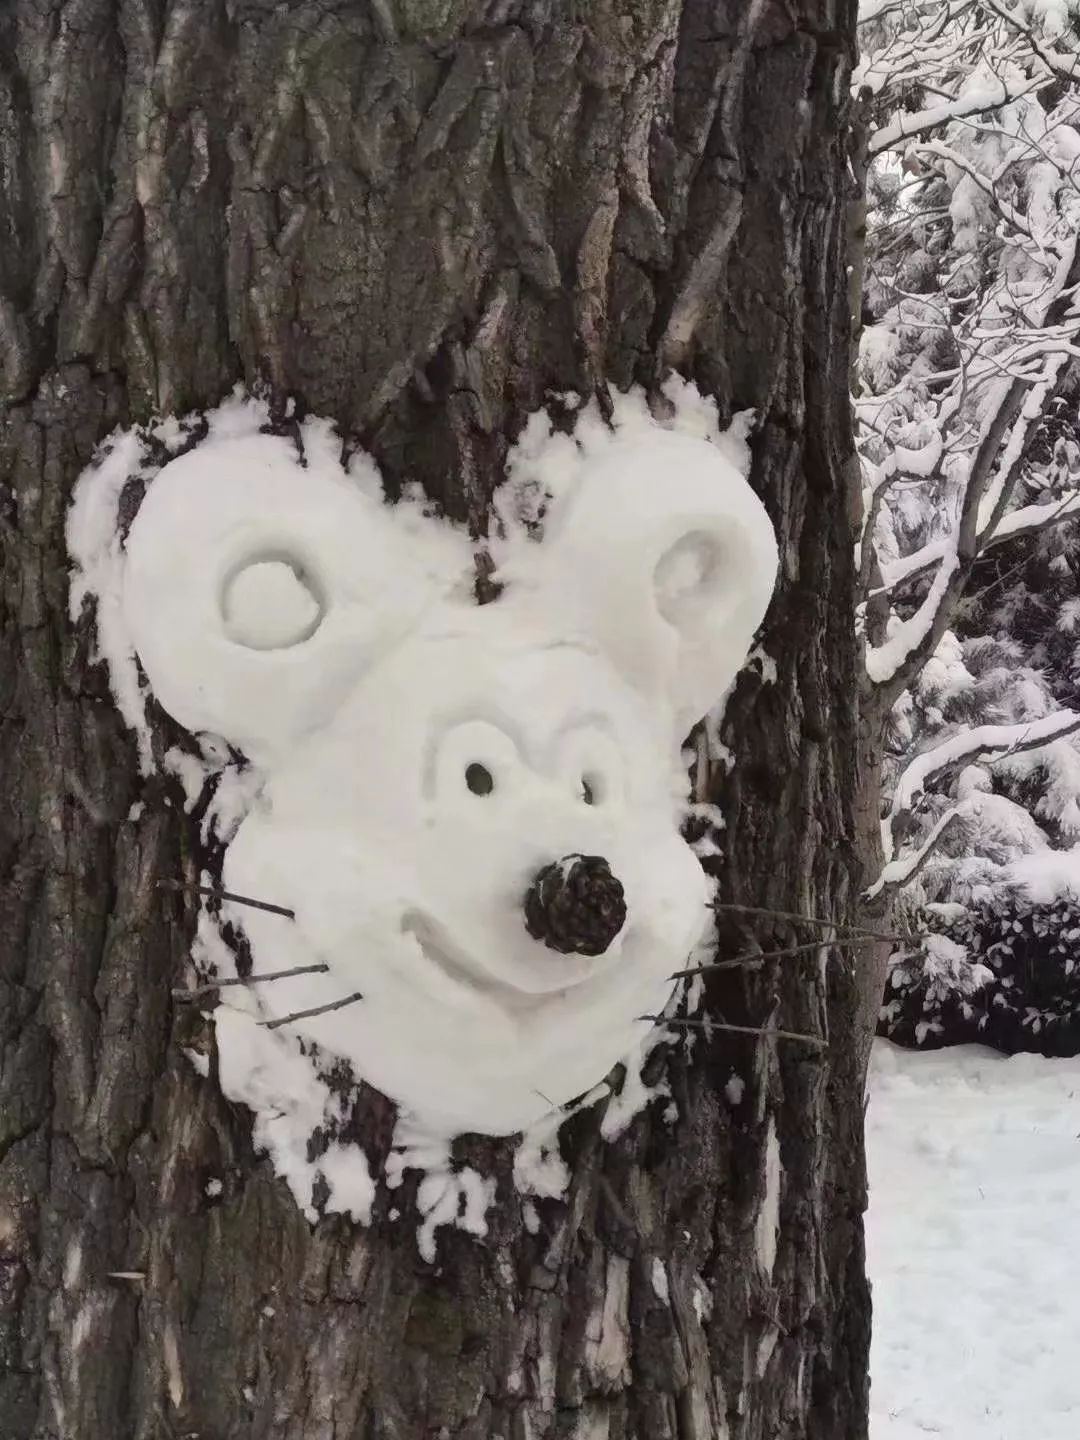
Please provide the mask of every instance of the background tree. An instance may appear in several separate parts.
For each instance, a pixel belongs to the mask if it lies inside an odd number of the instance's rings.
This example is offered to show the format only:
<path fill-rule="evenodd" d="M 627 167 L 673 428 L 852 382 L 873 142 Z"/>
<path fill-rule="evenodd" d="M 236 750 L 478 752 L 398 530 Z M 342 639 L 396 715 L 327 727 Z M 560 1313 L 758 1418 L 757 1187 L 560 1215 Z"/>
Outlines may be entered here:
<path fill-rule="evenodd" d="M 1072 992 L 1067 973 L 1035 977 L 1040 941 L 1013 965 L 1010 935 L 1039 932 L 1049 970 L 1060 972 L 1074 921 L 1067 867 L 1057 855 L 1080 839 L 1080 757 L 1073 630 L 1080 467 L 1077 416 L 1077 228 L 1080 217 L 1080 54 L 1065 3 L 926 3 L 864 4 L 859 32 L 864 51 L 855 81 L 871 111 L 867 255 L 856 400 L 866 519 L 861 550 L 861 606 L 868 646 L 868 703 L 885 717 L 886 865 L 875 890 L 900 893 L 899 913 L 910 929 L 929 923 L 941 937 L 897 953 L 885 1013 L 887 1033 L 920 1038 L 994 1038 L 1012 1049 L 1025 1038 L 1042 1048 L 1072 1007 L 1036 997 L 1039 988 Z M 953 1018 L 938 1024 L 944 996 Z"/>
<path fill-rule="evenodd" d="M 827 1036 L 827 1049 L 718 1033 L 665 1053 L 676 1118 L 656 1106 L 608 1145 L 592 1112 L 563 1141 L 572 1181 L 565 1201 L 539 1201 L 532 1231 L 514 1198 L 508 1145 L 466 1137 L 456 1151 L 498 1182 L 485 1243 L 453 1232 L 427 1265 L 381 1194 L 369 1230 L 330 1218 L 311 1228 L 251 1142 L 250 1121 L 184 1058 L 200 1024 L 171 1003 L 192 939 L 194 908 L 157 885 L 198 871 L 200 837 L 174 780 L 143 780 L 94 651 L 94 614 L 69 624 L 64 520 L 72 483 L 112 428 L 214 404 L 237 383 L 265 387 L 277 425 L 287 427 L 289 402 L 327 417 L 375 455 L 391 489 L 415 480 L 474 536 L 481 595 L 491 498 L 509 441 L 525 414 L 568 393 L 599 397 L 637 381 L 653 396 L 673 368 L 716 397 L 722 418 L 754 408 L 752 481 L 776 521 L 783 567 L 760 651 L 717 719 L 730 766 L 701 745 L 696 794 L 723 809 L 721 892 L 724 902 L 846 921 L 863 882 L 857 854 L 877 802 L 857 806 L 856 739 L 845 223 L 853 0 L 598 0 L 558 7 L 541 0 L 377 0 L 373 5 L 149 0 L 11 0 L 0 12 L 0 519 L 3 529 L 0 767 L 8 793 L 0 818 L 0 1430 L 10 1438 L 235 1437 L 857 1437 L 865 1432 L 868 1302 L 862 1262 L 862 1110 L 852 969 L 829 929 L 728 909 L 719 930 L 723 956 L 821 940 L 813 952 L 710 976 L 705 1004 L 726 1021 Z M 376 1162 L 385 1157 L 393 1107 L 362 1094 L 357 1123 Z M 392 1203 L 412 1204 L 415 1175 Z"/>

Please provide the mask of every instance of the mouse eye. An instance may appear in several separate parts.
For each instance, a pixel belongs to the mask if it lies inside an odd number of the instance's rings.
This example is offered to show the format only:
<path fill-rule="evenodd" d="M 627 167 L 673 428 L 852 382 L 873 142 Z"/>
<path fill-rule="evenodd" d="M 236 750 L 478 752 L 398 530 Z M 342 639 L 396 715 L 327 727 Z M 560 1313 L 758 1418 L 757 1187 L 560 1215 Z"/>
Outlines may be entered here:
<path fill-rule="evenodd" d="M 491 772 L 482 764 L 475 762 L 467 766 L 465 772 L 466 786 L 473 795 L 484 796 L 488 795 L 493 791 L 495 783 Z"/>
<path fill-rule="evenodd" d="M 491 804 L 506 800 L 514 794 L 522 773 L 523 762 L 515 741 L 505 730 L 487 720 L 469 719 L 453 724 L 434 737 L 435 746 L 433 784 L 429 793 L 447 805 L 475 806 L 477 797 Z M 474 820 L 479 818 L 478 812 L 472 812 Z"/>
<path fill-rule="evenodd" d="M 584 806 L 603 808 L 621 803 L 625 790 L 625 764 L 621 748 L 614 738 L 594 724 L 575 728 L 565 732 L 559 737 L 552 762 L 553 773 L 561 778 L 567 793 L 572 794 Z"/>

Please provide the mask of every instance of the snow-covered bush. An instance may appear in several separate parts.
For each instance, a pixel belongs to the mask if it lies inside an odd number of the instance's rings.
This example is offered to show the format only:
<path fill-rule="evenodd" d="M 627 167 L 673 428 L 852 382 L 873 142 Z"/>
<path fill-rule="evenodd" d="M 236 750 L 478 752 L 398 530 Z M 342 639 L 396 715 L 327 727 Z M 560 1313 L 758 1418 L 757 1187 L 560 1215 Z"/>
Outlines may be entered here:
<path fill-rule="evenodd" d="M 1053 1056 L 1080 1055 L 1080 899 L 1066 895 L 1041 904 L 1012 889 L 994 893 L 971 905 L 928 906 L 921 915 L 927 932 L 917 952 L 898 951 L 893 960 L 881 1013 L 881 1033 L 902 1044 L 931 1048 L 978 1041 L 1009 1054 L 1024 1051 Z"/>

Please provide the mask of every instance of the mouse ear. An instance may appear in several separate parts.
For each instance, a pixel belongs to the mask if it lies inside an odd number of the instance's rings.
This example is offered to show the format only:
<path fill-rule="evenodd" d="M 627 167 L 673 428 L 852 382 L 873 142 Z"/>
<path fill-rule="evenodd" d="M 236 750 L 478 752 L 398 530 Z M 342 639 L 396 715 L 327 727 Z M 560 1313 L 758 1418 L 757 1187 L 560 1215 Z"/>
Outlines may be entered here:
<path fill-rule="evenodd" d="M 218 733 L 263 764 L 330 716 L 374 653 L 407 630 L 432 590 L 431 576 L 420 575 L 412 561 L 412 545 L 387 509 L 363 493 L 336 462 L 320 451 L 303 467 L 291 441 L 266 434 L 208 442 L 164 466 L 150 485 L 126 540 L 123 604 L 133 644 L 158 701 L 185 729 Z"/>
<path fill-rule="evenodd" d="M 710 441 L 654 426 L 627 439 L 616 436 L 585 453 L 578 482 L 545 526 L 545 540 L 530 559 L 546 595 L 546 609 L 558 612 L 560 626 L 597 642 L 631 683 L 649 695 L 669 702 L 680 737 L 722 696 L 743 664 L 774 589 L 778 561 L 774 530 L 764 508 L 740 473 Z"/>

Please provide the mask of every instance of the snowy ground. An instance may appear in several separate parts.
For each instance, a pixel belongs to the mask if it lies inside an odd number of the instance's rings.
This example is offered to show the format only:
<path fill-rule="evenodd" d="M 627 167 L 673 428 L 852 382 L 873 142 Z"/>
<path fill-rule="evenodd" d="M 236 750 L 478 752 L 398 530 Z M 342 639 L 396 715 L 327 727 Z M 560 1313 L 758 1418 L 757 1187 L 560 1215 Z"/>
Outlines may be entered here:
<path fill-rule="evenodd" d="M 876 1050 L 867 1126 L 871 1196 L 868 1223 L 869 1268 L 875 1295 L 871 1440 L 923 1440 L 926 1435 L 969 1440 L 1079 1440 L 1080 1428 L 1080 1060 L 1007 1059 L 974 1045 L 916 1055 L 879 1040 Z"/>

